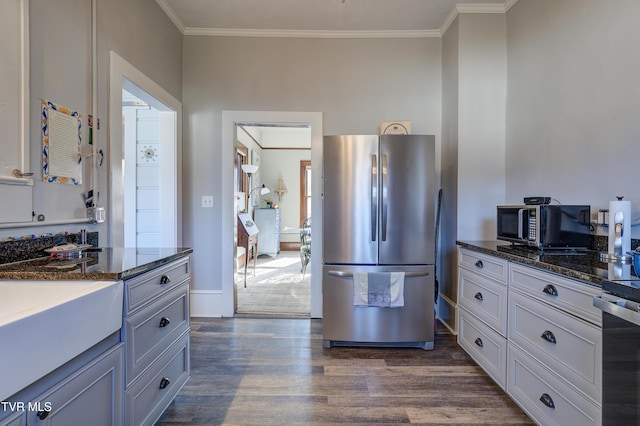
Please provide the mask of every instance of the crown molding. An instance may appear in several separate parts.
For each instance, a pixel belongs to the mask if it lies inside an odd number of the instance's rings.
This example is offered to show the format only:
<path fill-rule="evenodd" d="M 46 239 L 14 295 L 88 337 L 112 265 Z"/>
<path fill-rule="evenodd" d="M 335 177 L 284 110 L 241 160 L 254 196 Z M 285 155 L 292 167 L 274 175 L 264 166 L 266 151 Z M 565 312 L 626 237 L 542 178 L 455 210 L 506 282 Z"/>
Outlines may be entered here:
<path fill-rule="evenodd" d="M 505 3 L 505 13 L 519 0 L 507 0 Z"/>
<path fill-rule="evenodd" d="M 414 30 L 402 31 L 398 30 L 370 31 L 334 31 L 312 30 L 233 29 L 223 28 L 206 28 L 186 27 L 180 18 L 176 15 L 174 10 L 163 0 L 156 0 L 156 2 L 183 35 L 206 36 L 245 37 L 305 38 L 421 38 L 442 37 L 459 14 L 466 13 L 505 13 L 519 0 L 507 0 L 502 4 L 459 4 L 454 7 L 438 30 Z"/>
<path fill-rule="evenodd" d="M 443 23 L 439 31 L 441 37 L 442 37 L 459 14 L 468 13 L 480 14 L 493 13 L 505 14 L 518 0 L 507 0 L 502 4 L 459 4 L 454 7 Z"/>
<path fill-rule="evenodd" d="M 176 15 L 174 10 L 167 4 L 165 0 L 156 0 L 156 2 L 183 35 L 185 34 L 186 27 L 180 18 Z"/>
<path fill-rule="evenodd" d="M 236 29 L 214 28 L 193 28 L 187 27 L 183 33 L 185 35 L 212 36 L 245 37 L 264 37 L 287 38 L 417 38 L 440 37 L 440 30 L 435 30 L 392 31 L 332 31 L 310 30 L 276 30 L 264 29 L 260 30 L 254 29 Z"/>

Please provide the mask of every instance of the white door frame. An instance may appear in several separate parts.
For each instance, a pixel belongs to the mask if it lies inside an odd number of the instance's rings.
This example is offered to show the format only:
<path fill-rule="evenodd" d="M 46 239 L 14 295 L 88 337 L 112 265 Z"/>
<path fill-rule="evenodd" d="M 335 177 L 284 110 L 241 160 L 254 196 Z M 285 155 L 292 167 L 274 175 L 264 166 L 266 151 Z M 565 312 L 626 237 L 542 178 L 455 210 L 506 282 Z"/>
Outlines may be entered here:
<path fill-rule="evenodd" d="M 160 208 L 172 211 L 166 222 L 171 226 L 163 226 L 163 247 L 182 246 L 182 239 L 181 174 L 182 154 L 181 150 L 182 118 L 182 104 L 165 90 L 114 52 L 110 51 L 109 133 L 109 197 L 108 202 L 109 208 L 107 220 L 109 227 L 109 247 L 125 247 L 125 227 L 124 168 L 124 160 L 125 156 L 122 119 L 122 94 L 123 88 L 142 99 L 160 111 L 167 111 L 168 119 L 162 121 L 162 126 L 174 135 L 173 152 L 171 156 L 176 160 L 163 167 L 161 187 L 171 190 L 176 197 Z"/>
<path fill-rule="evenodd" d="M 222 111 L 222 189 L 222 231 L 220 237 L 220 242 L 222 249 L 222 315 L 230 317 L 234 316 L 234 226 L 236 219 L 234 215 L 234 206 L 233 165 L 236 136 L 235 132 L 236 123 L 297 124 L 305 124 L 311 126 L 312 195 L 312 235 L 322 235 L 322 205 L 321 201 L 322 181 L 322 142 L 323 132 L 321 112 L 288 112 L 266 111 Z M 322 318 L 322 282 L 321 278 L 322 268 L 321 258 L 322 248 L 322 238 L 312 238 L 312 255 L 310 264 L 311 268 L 311 281 L 310 314 L 312 318 Z"/>

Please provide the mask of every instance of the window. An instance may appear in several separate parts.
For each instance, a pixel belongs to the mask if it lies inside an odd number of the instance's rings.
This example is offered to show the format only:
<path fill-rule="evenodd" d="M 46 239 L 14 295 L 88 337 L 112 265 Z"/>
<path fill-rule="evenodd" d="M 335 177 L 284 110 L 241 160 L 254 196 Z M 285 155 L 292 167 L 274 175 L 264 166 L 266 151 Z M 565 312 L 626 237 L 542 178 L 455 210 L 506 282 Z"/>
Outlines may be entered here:
<path fill-rule="evenodd" d="M 311 199 L 312 195 L 311 188 L 311 161 L 307 160 L 302 160 L 300 163 L 300 224 L 302 225 L 305 219 L 309 218 L 311 215 Z"/>

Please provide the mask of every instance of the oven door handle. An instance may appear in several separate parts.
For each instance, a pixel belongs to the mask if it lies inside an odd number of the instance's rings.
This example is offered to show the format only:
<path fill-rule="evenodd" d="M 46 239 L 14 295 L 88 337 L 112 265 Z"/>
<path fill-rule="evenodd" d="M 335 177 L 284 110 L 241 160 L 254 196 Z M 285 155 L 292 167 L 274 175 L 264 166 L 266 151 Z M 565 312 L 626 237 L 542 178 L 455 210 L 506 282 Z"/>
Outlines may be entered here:
<path fill-rule="evenodd" d="M 639 326 L 640 326 L 640 311 L 639 313 L 640 305 L 638 303 L 614 296 L 609 294 L 604 293 L 599 297 L 593 297 L 593 305 L 598 308 L 607 313 Z"/>

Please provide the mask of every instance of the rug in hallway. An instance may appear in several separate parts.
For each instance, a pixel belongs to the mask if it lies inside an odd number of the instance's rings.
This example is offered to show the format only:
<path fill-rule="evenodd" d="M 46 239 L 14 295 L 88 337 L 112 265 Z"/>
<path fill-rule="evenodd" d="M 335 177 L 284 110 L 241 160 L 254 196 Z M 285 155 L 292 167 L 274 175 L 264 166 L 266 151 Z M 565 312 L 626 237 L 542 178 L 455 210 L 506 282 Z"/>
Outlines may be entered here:
<path fill-rule="evenodd" d="M 292 251 L 290 252 L 282 252 L 274 258 L 264 255 L 258 257 L 254 278 L 253 269 L 253 260 L 249 261 L 247 272 L 247 283 L 245 289 L 243 284 L 244 272 L 244 266 L 236 275 L 237 299 L 237 314 L 292 315 L 310 315 L 310 267 L 308 266 L 303 278 L 301 271 L 299 252 Z"/>

